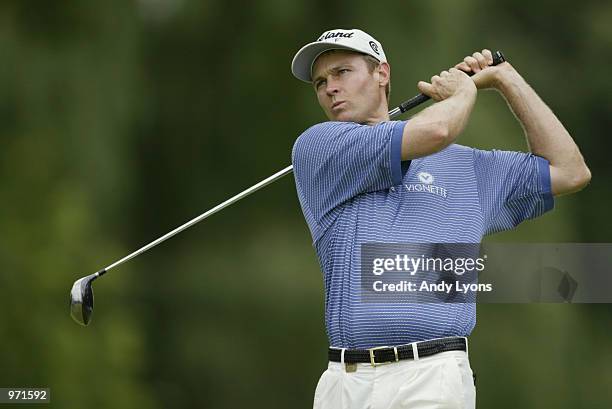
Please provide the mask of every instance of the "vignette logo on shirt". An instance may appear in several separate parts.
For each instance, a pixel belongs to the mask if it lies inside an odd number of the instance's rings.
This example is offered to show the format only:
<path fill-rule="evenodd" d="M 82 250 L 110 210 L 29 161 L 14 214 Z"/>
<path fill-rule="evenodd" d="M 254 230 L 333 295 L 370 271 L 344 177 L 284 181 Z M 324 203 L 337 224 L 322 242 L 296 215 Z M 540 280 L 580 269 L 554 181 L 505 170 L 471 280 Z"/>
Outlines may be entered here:
<path fill-rule="evenodd" d="M 437 195 L 446 198 L 447 196 L 447 191 L 445 188 L 438 186 L 434 184 L 435 179 L 433 175 L 427 172 L 422 171 L 422 172 L 417 173 L 417 177 L 420 183 L 414 183 L 404 184 L 404 186 L 408 192 L 425 192 Z"/>

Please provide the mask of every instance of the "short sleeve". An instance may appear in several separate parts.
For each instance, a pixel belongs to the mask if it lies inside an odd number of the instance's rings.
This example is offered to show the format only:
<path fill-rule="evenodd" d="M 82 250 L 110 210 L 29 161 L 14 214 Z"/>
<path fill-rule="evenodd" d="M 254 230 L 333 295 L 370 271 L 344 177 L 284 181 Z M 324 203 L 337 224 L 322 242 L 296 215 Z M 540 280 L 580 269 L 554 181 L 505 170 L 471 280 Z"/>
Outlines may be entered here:
<path fill-rule="evenodd" d="M 407 169 L 407 163 L 401 163 L 401 148 L 403 131 L 405 122 L 401 121 L 379 123 L 371 126 L 348 122 L 327 122 L 315 125 L 304 132 L 296 141 L 293 148 L 292 159 L 296 184 L 302 208 L 319 224 L 336 207 L 359 194 L 386 189 L 392 186 L 400 184 Z"/>
<path fill-rule="evenodd" d="M 489 151 L 474 149 L 474 165 L 477 181 L 479 197 L 485 221 L 485 235 L 512 229 L 525 220 L 537 217 L 554 208 L 554 201 L 551 190 L 550 170 L 548 160 L 530 153 L 516 152 L 495 150 Z"/>

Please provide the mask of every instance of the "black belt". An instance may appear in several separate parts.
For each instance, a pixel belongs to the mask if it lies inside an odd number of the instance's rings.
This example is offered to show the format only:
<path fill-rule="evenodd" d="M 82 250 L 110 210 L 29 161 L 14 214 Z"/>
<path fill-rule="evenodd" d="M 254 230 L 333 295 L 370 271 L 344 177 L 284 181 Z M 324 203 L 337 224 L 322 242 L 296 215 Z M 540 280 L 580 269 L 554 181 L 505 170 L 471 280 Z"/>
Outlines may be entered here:
<path fill-rule="evenodd" d="M 344 349 L 344 362 L 349 364 L 356 363 L 369 363 L 373 366 L 380 364 L 399 361 L 399 360 L 414 359 L 413 344 L 406 344 L 393 347 L 384 346 L 367 349 Z M 420 358 L 433 355 L 441 352 L 458 350 L 467 352 L 467 342 L 465 338 L 461 337 L 450 337 L 433 340 L 419 342 L 415 343 L 419 359 Z M 342 349 L 329 347 L 328 354 L 329 361 L 337 362 L 341 362 Z"/>

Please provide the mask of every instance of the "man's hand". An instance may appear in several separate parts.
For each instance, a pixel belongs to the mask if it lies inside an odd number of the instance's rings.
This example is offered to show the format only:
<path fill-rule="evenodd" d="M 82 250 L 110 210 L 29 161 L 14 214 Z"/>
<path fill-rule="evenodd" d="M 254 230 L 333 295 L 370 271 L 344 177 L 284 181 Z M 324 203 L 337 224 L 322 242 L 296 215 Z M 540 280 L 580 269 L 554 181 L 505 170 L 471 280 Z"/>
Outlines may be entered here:
<path fill-rule="evenodd" d="M 424 81 L 419 81 L 417 85 L 418 89 L 424 94 L 430 97 L 436 101 L 441 101 L 459 93 L 476 93 L 476 88 L 473 82 L 468 75 L 456 68 L 450 68 L 449 71 L 442 71 L 439 76 L 437 74 L 431 78 L 431 84 Z"/>
<path fill-rule="evenodd" d="M 402 142 L 401 157 L 403 161 L 430 155 L 443 149 L 455 141 L 466 125 L 476 99 L 477 91 L 475 84 L 467 74 L 455 68 L 451 68 L 447 71 L 443 71 L 440 75 L 432 77 L 431 83 L 420 81 L 417 86 L 421 92 L 439 102 L 429 106 L 407 121 L 404 127 Z"/>
<path fill-rule="evenodd" d="M 483 48 L 482 52 L 476 52 L 469 56 L 465 56 L 464 61 L 455 65 L 455 68 L 468 73 L 474 73 L 472 80 L 478 89 L 487 89 L 492 88 L 499 89 L 500 84 L 505 76 L 509 75 L 514 69 L 508 62 L 504 62 L 496 66 L 492 66 L 493 62 L 493 57 L 491 51 Z"/>

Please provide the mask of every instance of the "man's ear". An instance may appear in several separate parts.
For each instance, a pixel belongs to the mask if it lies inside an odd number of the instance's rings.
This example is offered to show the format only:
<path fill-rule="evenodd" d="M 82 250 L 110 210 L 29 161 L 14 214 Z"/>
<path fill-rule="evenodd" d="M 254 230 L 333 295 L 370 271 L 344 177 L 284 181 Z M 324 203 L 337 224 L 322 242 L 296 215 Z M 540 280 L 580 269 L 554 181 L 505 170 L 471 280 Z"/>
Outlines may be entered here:
<path fill-rule="evenodd" d="M 388 63 L 386 62 L 381 62 L 378 67 L 377 70 L 379 74 L 379 85 L 383 87 L 386 87 L 390 80 L 390 67 Z"/>

